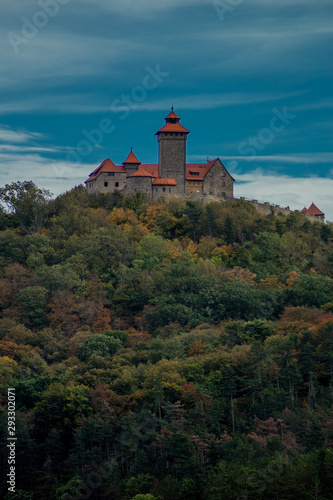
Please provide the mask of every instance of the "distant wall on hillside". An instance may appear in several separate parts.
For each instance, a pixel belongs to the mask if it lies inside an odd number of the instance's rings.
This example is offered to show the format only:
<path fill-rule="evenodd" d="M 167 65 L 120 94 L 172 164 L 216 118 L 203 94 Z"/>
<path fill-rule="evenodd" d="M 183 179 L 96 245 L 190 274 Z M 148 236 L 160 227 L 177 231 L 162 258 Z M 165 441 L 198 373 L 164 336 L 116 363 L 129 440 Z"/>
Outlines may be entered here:
<path fill-rule="evenodd" d="M 189 194 L 173 194 L 168 197 L 177 198 L 192 201 L 199 201 L 204 203 L 213 202 L 217 202 L 235 200 L 240 200 L 244 202 L 248 203 L 252 205 L 256 208 L 258 212 L 264 215 L 268 215 L 272 213 L 276 214 L 281 213 L 284 215 L 288 215 L 292 213 L 300 213 L 300 210 L 291 210 L 289 206 L 285 207 L 267 202 L 260 202 L 254 199 L 248 199 L 244 197 L 235 198 L 231 198 L 205 194 L 201 193 L 193 193 Z M 324 219 L 320 217 L 306 214 L 303 214 L 307 219 L 313 222 L 324 222 Z"/>

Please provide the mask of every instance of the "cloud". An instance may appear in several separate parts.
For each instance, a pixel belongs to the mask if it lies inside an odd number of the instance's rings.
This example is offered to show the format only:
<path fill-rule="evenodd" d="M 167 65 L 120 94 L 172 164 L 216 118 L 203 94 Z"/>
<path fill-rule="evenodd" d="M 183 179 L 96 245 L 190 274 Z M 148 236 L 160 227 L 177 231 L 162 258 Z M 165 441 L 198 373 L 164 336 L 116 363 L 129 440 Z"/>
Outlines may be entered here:
<path fill-rule="evenodd" d="M 304 94 L 301 90 L 287 93 L 249 93 L 195 94 L 178 97 L 164 97 L 158 100 L 150 98 L 150 93 L 144 101 L 140 103 L 136 102 L 132 99 L 133 106 L 130 110 L 135 112 L 148 111 L 164 111 L 170 107 L 170 101 L 177 108 L 185 110 L 199 110 L 214 109 L 235 106 L 242 106 L 248 104 L 272 102 L 280 100 L 285 100 Z M 121 99 L 121 93 L 110 98 L 109 102 L 101 102 L 100 96 L 92 94 L 77 94 L 55 95 L 50 100 L 49 96 L 36 96 L 33 98 L 16 99 L 15 101 L 4 103 L 0 109 L 0 114 L 18 113 L 43 112 L 50 111 L 57 114 L 59 113 L 74 114 L 109 113 L 113 111 L 112 104 L 115 97 Z M 119 103 L 116 107 L 118 112 L 128 110 L 128 105 Z M 131 88 L 125 88 L 124 93 L 131 94 Z M 144 69 L 141 75 L 144 75 L 146 70 Z"/>
<path fill-rule="evenodd" d="M 3 142 L 18 143 L 27 142 L 31 140 L 39 139 L 43 137 L 42 134 L 38 133 L 22 131 L 12 130 L 7 127 L 2 129 L 0 125 L 0 141 Z"/>
<path fill-rule="evenodd" d="M 230 15 L 227 22 L 221 23 L 213 7 L 213 2 L 208 0 L 85 0 L 79 4 L 82 19 L 91 18 L 89 29 L 77 16 L 78 1 L 72 0 L 62 8 L 59 17 L 52 18 L 29 42 L 19 47 L 19 54 L 15 55 L 7 37 L 9 30 L 21 34 L 23 13 L 31 20 L 39 4 L 25 0 L 24 4 L 29 3 L 30 15 L 15 8 L 15 25 L 8 28 L 6 21 L 0 32 L 0 36 L 3 41 L 0 48 L 0 57 L 6 70 L 6 77 L 0 79 L 0 86 L 7 91 L 10 84 L 18 89 L 24 87 L 26 92 L 42 85 L 56 88 L 66 83 L 107 78 L 113 83 L 118 79 L 129 80 L 138 75 L 138 61 L 151 62 L 152 58 L 179 72 L 179 68 L 188 68 L 188 77 L 208 77 L 207 73 L 225 78 L 230 75 L 248 72 L 252 73 L 260 67 L 261 74 L 286 70 L 297 73 L 302 66 L 302 71 L 313 72 L 319 61 L 328 51 L 318 51 L 318 57 L 312 58 L 310 66 L 307 61 L 313 54 L 303 50 L 305 46 L 312 50 L 320 40 L 327 46 L 325 36 L 331 34 L 333 30 L 328 16 L 318 8 L 306 16 L 307 9 L 312 2 L 283 1 L 277 2 L 262 1 L 242 2 Z M 272 9 L 277 3 L 281 4 L 278 10 L 288 6 L 288 11 L 277 18 L 272 15 Z M 288 18 L 290 3 L 296 5 L 302 3 L 306 7 Z M 126 19 L 123 24 L 109 12 L 125 15 Z M 171 9 L 187 9 L 173 19 Z M 158 15 L 159 23 L 150 20 L 150 15 Z M 12 2 L 6 2 L 3 10 L 9 9 Z M 270 11 L 263 8 L 268 3 Z"/>
<path fill-rule="evenodd" d="M 1 145 L 0 143 L 0 153 L 3 152 L 14 152 L 18 153 L 18 152 L 22 153 L 33 152 L 51 152 L 53 153 L 58 151 L 58 148 L 37 147 L 31 146 L 21 146 L 5 145 Z"/>
<path fill-rule="evenodd" d="M 291 109 L 291 111 L 308 111 L 312 110 L 325 109 L 332 108 L 333 106 L 333 99 L 329 98 L 330 99 L 325 99 L 318 101 L 306 103 L 294 106 Z"/>
<path fill-rule="evenodd" d="M 141 14 L 143 16 L 152 16 L 157 13 L 173 10 L 187 8 L 193 8 L 194 6 L 211 7 L 217 4 L 228 4 L 227 0 L 152 0 L 111 0 L 113 1 L 105 0 L 83 0 L 83 3 L 96 5 L 100 8 L 128 17 L 136 17 Z M 279 3 L 274 0 L 246 0 L 244 2 L 251 7 L 267 7 L 279 10 L 289 7 L 302 5 L 302 7 L 309 6 L 313 6 L 313 0 L 279 0 Z M 321 4 L 329 4 L 330 0 L 321 0 Z M 235 3 L 235 8 L 241 7 L 244 3 L 240 0 L 238 7 Z"/>
<path fill-rule="evenodd" d="M 17 181 L 31 180 L 39 186 L 50 190 L 56 196 L 84 182 L 90 173 L 97 165 L 86 164 L 82 163 L 78 164 L 72 164 L 46 157 L 40 154 L 28 154 L 24 155 L 18 154 L 8 154 L 0 153 L 0 184 L 3 185 Z"/>
<path fill-rule="evenodd" d="M 80 184 L 95 167 L 90 165 L 65 163 L 54 158 L 45 156 L 45 153 L 50 154 L 58 153 L 63 149 L 54 146 L 46 147 L 39 144 L 37 146 L 29 144 L 46 139 L 45 135 L 34 132 L 26 131 L 19 131 L 8 128 L 0 127 L 0 141 L 8 144 L 0 144 L 0 184 L 3 185 L 16 181 L 33 180 L 37 185 L 48 189 L 52 186 L 51 190 L 56 196 L 71 188 L 76 184 Z"/>
<path fill-rule="evenodd" d="M 210 3 L 209 0 L 141 0 L 112 0 L 111 2 L 108 0 L 99 0 L 99 7 L 109 11 L 129 17 L 133 17 L 137 18 L 138 14 L 141 17 L 152 16 L 163 11 L 168 11 L 187 7 L 192 8 L 195 6 L 206 5 Z M 87 4 L 92 4 L 96 7 L 96 0 L 82 0 Z"/>
<path fill-rule="evenodd" d="M 223 160 L 235 160 L 242 161 L 244 160 L 258 163 L 261 162 L 273 162 L 299 164 L 312 163 L 310 164 L 323 163 L 333 163 L 333 152 L 311 152 L 309 153 L 294 153 L 281 155 L 259 156 L 223 156 Z"/>

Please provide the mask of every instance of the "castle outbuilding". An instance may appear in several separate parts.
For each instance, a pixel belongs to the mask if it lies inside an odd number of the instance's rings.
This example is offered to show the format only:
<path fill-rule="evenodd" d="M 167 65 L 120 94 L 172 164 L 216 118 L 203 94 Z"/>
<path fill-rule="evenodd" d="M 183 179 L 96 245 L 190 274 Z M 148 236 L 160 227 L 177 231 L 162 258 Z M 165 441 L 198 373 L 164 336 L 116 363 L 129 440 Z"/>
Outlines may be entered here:
<path fill-rule="evenodd" d="M 308 209 L 305 206 L 301 211 L 301 213 L 303 213 L 309 218 L 312 220 L 317 220 L 323 222 L 324 222 L 325 215 L 313 202 Z"/>
<path fill-rule="evenodd" d="M 90 194 L 107 193 L 118 191 L 125 195 L 140 192 L 145 193 L 149 199 L 155 200 L 161 198 L 168 198 L 173 196 L 202 197 L 211 195 L 227 199 L 233 198 L 233 186 L 234 180 L 219 158 L 203 163 L 186 163 L 186 147 L 187 137 L 190 132 L 180 124 L 180 118 L 172 109 L 171 113 L 165 118 L 166 123 L 156 134 L 158 141 L 159 149 L 158 164 L 142 164 L 135 155 L 132 149 L 121 166 L 117 166 L 109 158 L 105 160 L 93 171 L 85 182 Z"/>

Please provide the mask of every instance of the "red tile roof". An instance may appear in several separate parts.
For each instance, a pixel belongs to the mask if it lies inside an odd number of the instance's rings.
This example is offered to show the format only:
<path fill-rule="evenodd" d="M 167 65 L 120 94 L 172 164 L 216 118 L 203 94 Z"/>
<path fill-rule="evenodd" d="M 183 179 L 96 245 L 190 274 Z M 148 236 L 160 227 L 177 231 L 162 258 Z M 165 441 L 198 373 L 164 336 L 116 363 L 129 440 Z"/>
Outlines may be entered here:
<path fill-rule="evenodd" d="M 172 110 L 169 115 L 165 118 L 166 120 L 171 119 L 176 119 L 180 120 L 180 117 L 173 111 L 173 107 Z"/>
<path fill-rule="evenodd" d="M 110 159 L 106 159 L 89 175 L 91 176 L 97 173 L 103 166 L 108 160 L 112 163 L 113 163 Z"/>
<path fill-rule="evenodd" d="M 186 167 L 186 180 L 201 180 L 203 181 L 205 177 L 217 160 L 217 158 L 205 164 L 187 164 Z"/>
<path fill-rule="evenodd" d="M 308 211 L 308 210 L 305 206 L 301 211 L 301 213 L 307 213 Z"/>
<path fill-rule="evenodd" d="M 190 133 L 189 130 L 188 130 L 179 123 L 180 119 L 180 118 L 174 111 L 172 106 L 172 110 L 166 118 L 165 117 L 166 123 L 155 135 L 158 135 L 163 132 L 167 132 L 186 133 L 186 134 Z"/>
<path fill-rule="evenodd" d="M 137 158 L 131 148 L 131 150 L 128 156 L 124 162 L 123 161 L 123 165 L 126 164 L 130 163 L 131 164 L 141 164 L 141 163 Z"/>
<path fill-rule="evenodd" d="M 175 179 L 171 179 L 161 178 L 157 177 L 153 182 L 153 185 L 163 185 L 176 186 L 176 182 Z"/>
<path fill-rule="evenodd" d="M 150 173 L 148 172 L 140 166 L 137 171 L 127 177 L 155 177 Z"/>
<path fill-rule="evenodd" d="M 172 123 L 168 122 L 154 135 L 158 135 L 159 133 L 166 132 L 175 132 L 186 133 L 186 134 L 190 133 L 189 130 L 188 130 L 179 123 Z"/>
<path fill-rule="evenodd" d="M 105 160 L 90 174 L 89 180 L 88 178 L 85 182 L 93 181 L 94 180 L 102 173 L 112 173 L 110 172 L 119 173 L 126 173 L 126 171 L 125 167 L 121 166 L 116 166 L 109 158 Z"/>
<path fill-rule="evenodd" d="M 142 168 L 149 173 L 155 178 L 159 176 L 159 168 L 158 164 L 142 164 L 141 163 L 140 168 Z"/>
<path fill-rule="evenodd" d="M 317 208 L 314 204 L 313 202 L 307 211 L 307 214 L 310 215 L 317 215 L 324 216 L 324 213 Z"/>

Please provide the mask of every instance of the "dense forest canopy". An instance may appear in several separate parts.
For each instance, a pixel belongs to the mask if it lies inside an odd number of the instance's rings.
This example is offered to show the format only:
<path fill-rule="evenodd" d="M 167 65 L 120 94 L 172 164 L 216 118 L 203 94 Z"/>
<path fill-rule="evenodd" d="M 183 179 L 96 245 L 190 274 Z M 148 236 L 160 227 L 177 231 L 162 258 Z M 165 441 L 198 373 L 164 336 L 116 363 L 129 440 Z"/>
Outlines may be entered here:
<path fill-rule="evenodd" d="M 6 480 L 1 481 L 1 497 L 13 499 L 62 500 L 86 498 L 126 500 L 333 499 L 333 225 L 310 222 L 301 214 L 263 216 L 245 201 L 198 202 L 176 199 L 150 203 L 140 194 L 124 197 L 118 193 L 90 197 L 82 186 L 55 199 L 30 181 L 15 183 L 0 189 L 0 306 L 1 310 L 0 329 L 1 436 L 4 443 L 7 436 L 7 387 L 16 389 L 17 480 L 15 493 L 8 494 Z M 1 469 L 5 478 L 8 460 L 6 447 L 1 448 Z"/>

